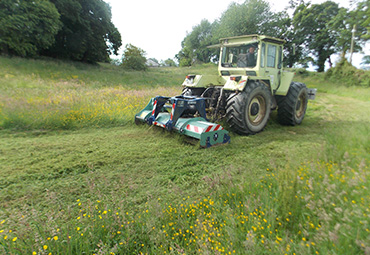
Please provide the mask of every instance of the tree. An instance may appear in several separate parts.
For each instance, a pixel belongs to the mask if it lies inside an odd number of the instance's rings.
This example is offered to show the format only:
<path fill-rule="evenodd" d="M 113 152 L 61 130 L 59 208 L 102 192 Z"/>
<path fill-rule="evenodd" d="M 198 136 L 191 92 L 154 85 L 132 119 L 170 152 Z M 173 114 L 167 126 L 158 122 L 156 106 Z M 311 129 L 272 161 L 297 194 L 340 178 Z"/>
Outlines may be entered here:
<path fill-rule="evenodd" d="M 307 49 L 304 48 L 299 42 L 295 36 L 294 32 L 290 30 L 288 30 L 284 36 L 283 39 L 285 39 L 286 43 L 284 45 L 284 65 L 289 67 L 291 68 L 296 64 L 298 63 L 304 66 L 304 67 L 308 67 L 308 62 L 312 60 L 312 58 L 306 58 L 302 56 L 307 56 L 306 51 L 307 53 Z"/>
<path fill-rule="evenodd" d="M 172 59 L 169 58 L 163 61 L 162 59 L 161 64 L 162 66 L 171 67 L 175 67 L 177 66 L 175 61 Z"/>
<path fill-rule="evenodd" d="M 357 8 L 355 11 L 357 21 L 358 20 L 360 24 L 360 25 L 366 29 L 366 32 L 361 35 L 362 38 L 366 40 L 370 39 L 370 0 L 363 0 L 358 3 Z"/>
<path fill-rule="evenodd" d="M 60 16 L 54 4 L 53 4 L 46 0 L 35 0 L 31 1 L 21 0 L 16 1 L 12 0 L 1 0 L 0 5 L 0 52 L 17 55 L 24 57 L 37 55 L 42 49 L 46 49 L 54 43 L 55 39 L 54 37 L 59 30 L 61 26 L 59 19 Z"/>
<path fill-rule="evenodd" d="M 182 48 L 179 53 L 174 56 L 178 59 L 179 63 L 179 66 L 182 67 L 191 66 L 194 61 L 193 60 L 192 49 L 191 49 L 188 47 L 184 47 L 184 45 L 182 42 Z"/>
<path fill-rule="evenodd" d="M 341 54 L 341 57 L 344 58 L 346 54 L 351 48 L 352 36 L 354 35 L 353 41 L 354 43 L 353 52 L 360 52 L 369 38 L 366 37 L 367 31 L 366 27 L 363 24 L 363 13 L 357 9 L 350 11 L 344 8 L 341 8 L 337 16 L 331 21 L 329 25 L 337 29 L 332 32 L 337 34 L 336 51 Z M 355 31 L 352 30 L 355 28 Z"/>
<path fill-rule="evenodd" d="M 243 4 L 232 3 L 222 15 L 219 22 L 215 35 L 217 38 L 253 34 L 262 34 L 279 37 L 286 32 L 286 21 L 287 16 L 285 12 L 281 13 L 272 13 L 269 3 L 263 0 L 247 0 Z"/>
<path fill-rule="evenodd" d="M 265 0 L 246 0 L 243 4 L 232 3 L 222 15 L 219 20 L 211 24 L 208 20 L 204 20 L 197 26 L 193 27 L 192 32 L 187 34 L 182 43 L 182 50 L 175 56 L 179 61 L 180 66 L 188 66 L 197 61 L 204 62 L 214 61 L 218 59 L 218 50 L 213 49 L 209 49 L 205 46 L 215 44 L 223 37 L 236 36 L 250 34 L 263 34 L 276 37 L 284 37 L 289 26 L 289 18 L 286 12 L 274 13 L 270 10 L 270 6 Z"/>
<path fill-rule="evenodd" d="M 369 65 L 370 63 L 370 55 L 367 55 L 363 57 L 362 60 L 361 64 L 364 65 Z"/>
<path fill-rule="evenodd" d="M 44 55 L 60 58 L 64 58 L 86 62 L 109 61 L 109 54 L 118 54 L 118 50 L 121 45 L 121 35 L 111 21 L 112 18 L 110 5 L 101 0 L 49 0 L 53 2 L 61 15 L 61 20 L 63 24 L 62 28 L 56 36 L 56 41 L 51 48 L 43 52 Z"/>
<path fill-rule="evenodd" d="M 146 70 L 147 68 L 146 64 L 145 51 L 131 44 L 127 44 L 124 51 L 122 61 L 122 65 L 124 68 L 136 70 Z"/>
<path fill-rule="evenodd" d="M 337 3 L 329 1 L 320 4 L 316 4 L 312 5 L 303 3 L 298 6 L 297 7 L 294 14 L 293 19 L 294 32 L 295 40 L 299 46 L 309 50 L 301 57 L 307 57 L 311 54 L 315 57 L 314 64 L 318 66 L 316 71 L 321 72 L 325 70 L 325 63 L 328 59 L 330 64 L 331 62 L 330 56 L 338 51 L 340 43 L 339 39 L 341 35 L 340 31 L 347 28 L 346 27 L 344 22 L 340 22 L 345 14 L 345 8 L 339 8 Z"/>
<path fill-rule="evenodd" d="M 197 61 L 200 62 L 209 62 L 215 55 L 215 51 L 206 47 L 217 42 L 213 36 L 213 32 L 215 25 L 210 23 L 209 21 L 204 19 L 201 23 L 193 28 L 192 32 L 187 34 L 187 35 L 182 42 L 182 49 L 176 57 L 179 60 L 180 66 L 188 66 Z"/>

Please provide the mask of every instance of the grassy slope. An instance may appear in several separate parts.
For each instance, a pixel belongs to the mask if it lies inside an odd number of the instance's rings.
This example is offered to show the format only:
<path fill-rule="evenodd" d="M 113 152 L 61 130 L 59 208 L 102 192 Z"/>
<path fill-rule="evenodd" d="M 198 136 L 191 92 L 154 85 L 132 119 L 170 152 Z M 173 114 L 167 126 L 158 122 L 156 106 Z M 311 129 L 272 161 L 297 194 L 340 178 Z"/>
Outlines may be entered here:
<path fill-rule="evenodd" d="M 310 102 L 306 117 L 302 125 L 297 127 L 285 127 L 277 124 L 275 112 L 264 132 L 254 136 L 244 137 L 232 134 L 230 145 L 217 147 L 205 150 L 187 143 L 182 136 L 167 133 L 160 129 L 134 125 L 130 123 L 118 126 L 92 127 L 63 131 L 59 130 L 49 131 L 42 130 L 20 131 L 5 129 L 0 131 L 0 199 L 1 203 L 0 220 L 26 211 L 31 208 L 42 214 L 62 208 L 68 208 L 74 205 L 76 200 L 87 201 L 103 200 L 111 204 L 124 203 L 126 211 L 139 212 L 147 203 L 159 199 L 165 203 L 179 204 L 186 197 L 196 200 L 222 191 L 221 184 L 228 181 L 237 185 L 254 182 L 264 177 L 267 169 L 294 169 L 304 162 L 314 162 L 320 159 L 339 162 L 349 153 L 355 165 L 363 159 L 369 160 L 369 137 L 370 103 L 366 100 L 370 92 L 363 88 L 350 89 L 323 83 L 320 77 L 303 79 L 311 87 L 317 87 L 319 91 L 316 100 Z M 149 91 L 152 87 L 156 93 L 163 87 L 176 91 L 178 87 L 172 88 L 171 84 L 180 84 L 184 75 L 189 72 L 213 72 L 215 67 L 207 67 L 200 70 L 176 69 L 158 69 L 143 73 L 122 71 L 118 67 L 102 66 L 83 66 L 79 64 L 1 58 L 0 80 L 6 85 L 1 87 L 3 98 L 36 95 L 34 91 L 47 94 L 59 87 L 54 84 L 63 84 L 77 90 L 83 88 L 98 91 L 107 87 L 113 86 L 125 89 L 139 89 Z"/>

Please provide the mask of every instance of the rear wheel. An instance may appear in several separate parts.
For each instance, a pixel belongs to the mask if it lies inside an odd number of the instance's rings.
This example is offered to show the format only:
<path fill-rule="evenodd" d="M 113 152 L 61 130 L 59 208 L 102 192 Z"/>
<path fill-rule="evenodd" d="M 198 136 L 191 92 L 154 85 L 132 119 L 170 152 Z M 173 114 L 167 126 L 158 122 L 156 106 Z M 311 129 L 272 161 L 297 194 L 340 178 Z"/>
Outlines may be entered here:
<path fill-rule="evenodd" d="M 304 118 L 306 112 L 308 100 L 308 96 L 307 89 L 305 84 L 296 82 L 292 82 L 288 92 L 286 96 L 276 96 L 278 107 L 278 120 L 281 124 L 285 125 L 289 125 L 293 126 L 301 124 Z"/>
<path fill-rule="evenodd" d="M 260 83 L 256 82 L 250 82 L 246 87 L 245 91 L 235 94 L 231 95 L 227 100 L 226 111 L 226 119 L 232 130 L 236 133 L 246 135 L 255 134 L 263 130 L 267 124 L 269 117 L 271 109 L 271 94 L 268 88 L 264 85 Z"/>

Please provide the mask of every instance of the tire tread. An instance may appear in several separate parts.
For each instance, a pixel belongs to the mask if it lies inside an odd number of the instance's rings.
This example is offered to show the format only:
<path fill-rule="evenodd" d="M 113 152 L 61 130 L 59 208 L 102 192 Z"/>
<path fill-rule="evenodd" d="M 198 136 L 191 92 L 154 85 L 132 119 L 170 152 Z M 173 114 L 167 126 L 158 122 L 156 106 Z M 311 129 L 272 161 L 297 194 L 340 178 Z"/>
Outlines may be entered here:
<path fill-rule="evenodd" d="M 296 82 L 292 82 L 288 92 L 286 96 L 277 96 L 275 97 L 278 105 L 278 120 L 280 124 L 294 126 L 300 124 L 303 119 L 304 115 L 300 121 L 297 121 L 296 116 L 295 118 L 296 108 L 295 110 L 297 99 L 299 95 L 299 94 L 302 89 L 306 89 L 306 85 L 303 83 Z M 306 107 L 307 109 L 307 104 Z"/>

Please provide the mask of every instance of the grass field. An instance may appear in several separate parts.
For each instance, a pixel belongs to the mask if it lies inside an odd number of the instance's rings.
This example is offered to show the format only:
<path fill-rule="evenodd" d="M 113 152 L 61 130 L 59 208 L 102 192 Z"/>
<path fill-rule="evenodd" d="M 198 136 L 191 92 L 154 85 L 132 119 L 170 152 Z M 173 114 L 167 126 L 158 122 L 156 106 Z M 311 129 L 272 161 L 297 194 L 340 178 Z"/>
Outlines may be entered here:
<path fill-rule="evenodd" d="M 116 66 L 104 65 L 92 66 L 47 60 L 29 60 L 0 57 L 0 253 L 7 254 L 370 254 L 370 183 L 369 179 L 370 145 L 370 89 L 362 87 L 350 87 L 325 81 L 321 74 L 295 78 L 318 90 L 316 101 L 310 101 L 304 122 L 295 128 L 278 125 L 274 111 L 265 131 L 253 136 L 241 136 L 231 133 L 231 145 L 203 149 L 188 143 L 184 137 L 160 129 L 133 125 L 133 117 L 154 95 L 175 95 L 181 93 L 180 84 L 187 73 L 214 73 L 217 69 L 211 65 L 194 68 L 167 68 L 151 69 L 145 73 L 125 71 Z"/>

